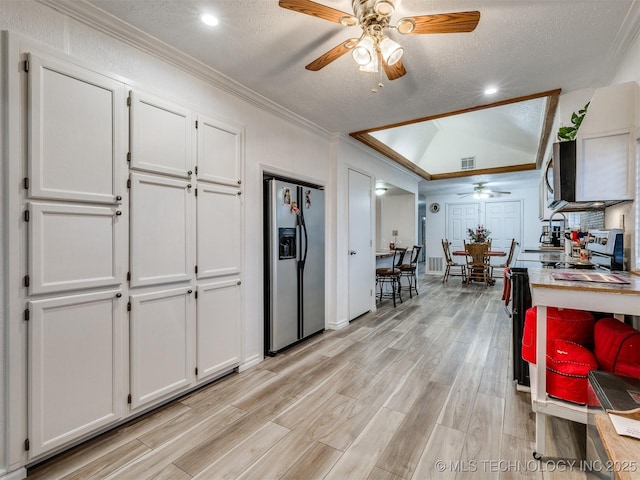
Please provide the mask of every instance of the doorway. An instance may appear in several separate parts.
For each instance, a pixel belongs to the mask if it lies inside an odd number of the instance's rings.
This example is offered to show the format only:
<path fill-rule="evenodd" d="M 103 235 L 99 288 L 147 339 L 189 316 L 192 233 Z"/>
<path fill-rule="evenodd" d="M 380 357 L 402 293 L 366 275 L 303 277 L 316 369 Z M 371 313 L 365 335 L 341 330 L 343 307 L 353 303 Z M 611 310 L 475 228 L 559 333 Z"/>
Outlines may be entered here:
<path fill-rule="evenodd" d="M 348 233 L 349 309 L 349 321 L 370 311 L 372 307 L 374 273 L 373 264 L 374 255 L 373 250 L 371 219 L 372 215 L 371 194 L 371 177 L 354 170 L 348 169 L 348 222 L 349 226 Z"/>

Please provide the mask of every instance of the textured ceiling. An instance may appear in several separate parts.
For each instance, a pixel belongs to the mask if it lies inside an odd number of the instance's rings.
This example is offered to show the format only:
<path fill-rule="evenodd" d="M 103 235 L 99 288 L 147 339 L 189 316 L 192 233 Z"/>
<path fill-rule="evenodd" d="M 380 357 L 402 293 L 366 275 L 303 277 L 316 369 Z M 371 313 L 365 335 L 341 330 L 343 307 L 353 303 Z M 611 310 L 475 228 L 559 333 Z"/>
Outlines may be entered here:
<path fill-rule="evenodd" d="M 404 64 L 408 73 L 398 80 L 388 81 L 378 93 L 371 93 L 371 88 L 379 80 L 372 75 L 359 72 L 348 53 L 318 72 L 306 71 L 304 66 L 341 42 L 360 33 L 358 27 L 348 27 L 278 7 L 278 0 L 86 0 L 40 0 L 50 4 L 66 4 L 65 8 L 84 10 L 95 6 L 176 48 L 259 94 L 332 133 L 349 133 L 560 88 L 563 92 L 608 84 L 619 62 L 638 33 L 640 20 L 640 0 L 403 0 L 391 21 L 406 16 L 474 10 L 482 12 L 476 31 L 466 33 L 401 36 L 392 31 L 391 36 L 405 47 Z M 351 0 L 317 0 L 322 4 L 351 13 Z M 199 17 L 205 11 L 219 16 L 220 26 L 213 28 L 201 24 Z M 488 100 L 482 92 L 489 85 L 495 85 L 500 91 Z"/>

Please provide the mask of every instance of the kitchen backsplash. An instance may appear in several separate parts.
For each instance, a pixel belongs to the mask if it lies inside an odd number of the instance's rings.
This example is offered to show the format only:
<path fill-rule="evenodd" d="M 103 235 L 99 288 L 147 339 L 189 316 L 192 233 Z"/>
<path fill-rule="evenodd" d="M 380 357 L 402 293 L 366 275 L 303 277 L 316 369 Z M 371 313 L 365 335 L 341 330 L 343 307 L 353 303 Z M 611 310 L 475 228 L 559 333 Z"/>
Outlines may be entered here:
<path fill-rule="evenodd" d="M 578 229 L 581 231 L 586 231 L 594 229 L 604 229 L 605 224 L 603 211 L 590 211 L 586 212 L 567 213 L 567 219 L 568 227 L 574 229 Z"/>

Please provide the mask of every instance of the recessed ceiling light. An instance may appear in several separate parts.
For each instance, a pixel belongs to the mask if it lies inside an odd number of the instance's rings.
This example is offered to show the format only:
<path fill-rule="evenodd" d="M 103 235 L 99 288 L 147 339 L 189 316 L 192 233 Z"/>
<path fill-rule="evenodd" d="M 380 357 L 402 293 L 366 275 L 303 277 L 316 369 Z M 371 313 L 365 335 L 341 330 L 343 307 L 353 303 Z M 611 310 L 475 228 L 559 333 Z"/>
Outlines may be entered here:
<path fill-rule="evenodd" d="M 216 26 L 220 23 L 219 22 L 218 18 L 210 14 L 202 14 L 200 18 L 203 23 L 209 26 Z"/>
<path fill-rule="evenodd" d="M 497 88 L 493 87 L 489 87 L 484 91 L 485 95 L 492 95 L 498 92 Z"/>

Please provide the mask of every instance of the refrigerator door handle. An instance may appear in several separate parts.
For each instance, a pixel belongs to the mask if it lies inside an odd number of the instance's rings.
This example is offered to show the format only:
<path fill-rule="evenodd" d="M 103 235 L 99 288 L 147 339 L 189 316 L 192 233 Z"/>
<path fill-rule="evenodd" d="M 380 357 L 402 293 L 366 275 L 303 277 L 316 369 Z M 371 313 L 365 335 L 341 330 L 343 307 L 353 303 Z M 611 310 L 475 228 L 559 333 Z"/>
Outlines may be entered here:
<path fill-rule="evenodd" d="M 307 258 L 308 248 L 308 234 L 305 222 L 304 221 L 304 217 L 301 216 L 300 220 L 302 232 L 304 233 L 304 251 L 301 257 L 301 268 L 303 269 Z"/>

